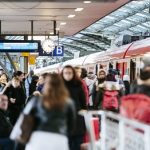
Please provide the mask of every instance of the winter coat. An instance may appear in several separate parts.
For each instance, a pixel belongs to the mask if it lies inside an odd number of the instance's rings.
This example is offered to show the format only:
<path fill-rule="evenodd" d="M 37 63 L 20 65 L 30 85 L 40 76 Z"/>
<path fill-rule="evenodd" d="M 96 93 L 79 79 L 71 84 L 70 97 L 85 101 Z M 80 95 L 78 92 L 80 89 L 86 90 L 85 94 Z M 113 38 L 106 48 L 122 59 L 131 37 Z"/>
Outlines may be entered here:
<path fill-rule="evenodd" d="M 7 116 L 7 113 L 4 111 L 0 109 L 0 138 L 8 138 L 11 132 L 12 128 L 12 126 Z"/>
<path fill-rule="evenodd" d="M 13 108 L 22 107 L 25 105 L 26 97 L 26 96 L 23 89 L 20 87 L 14 88 L 12 85 L 6 89 L 5 93 L 8 97 L 8 99 L 12 98 L 16 99 L 15 103 L 14 104 L 10 103 L 9 104 L 9 108 Z"/>
<path fill-rule="evenodd" d="M 67 101 L 63 108 L 54 108 L 50 109 L 46 108 L 42 105 L 40 97 L 33 97 L 32 99 L 27 105 L 24 110 L 25 114 L 28 115 L 32 116 L 34 120 L 34 131 L 32 132 L 37 131 L 48 132 L 65 135 L 67 136 L 71 134 L 73 130 L 75 122 L 75 111 L 73 102 L 70 100 Z M 30 110 L 29 112 L 27 111 Z"/>
<path fill-rule="evenodd" d="M 65 85 L 69 92 L 71 98 L 74 102 L 75 104 L 75 108 L 77 113 L 76 116 L 77 114 L 76 126 L 74 131 L 72 135 L 73 136 L 84 135 L 85 133 L 85 127 L 84 118 L 82 116 L 78 115 L 78 111 L 83 110 L 81 109 L 86 109 L 86 99 L 82 86 L 82 82 L 76 81 L 78 82 L 70 81 L 64 81 L 65 83 Z"/>
<path fill-rule="evenodd" d="M 25 93 L 23 89 L 23 88 L 20 87 L 14 88 L 12 85 L 6 89 L 5 93 L 10 101 L 10 98 L 16 99 L 15 103 L 11 103 L 9 100 L 9 105 L 8 109 L 9 113 L 9 117 L 12 124 L 13 125 L 15 124 L 17 120 L 25 105 L 26 97 Z"/>

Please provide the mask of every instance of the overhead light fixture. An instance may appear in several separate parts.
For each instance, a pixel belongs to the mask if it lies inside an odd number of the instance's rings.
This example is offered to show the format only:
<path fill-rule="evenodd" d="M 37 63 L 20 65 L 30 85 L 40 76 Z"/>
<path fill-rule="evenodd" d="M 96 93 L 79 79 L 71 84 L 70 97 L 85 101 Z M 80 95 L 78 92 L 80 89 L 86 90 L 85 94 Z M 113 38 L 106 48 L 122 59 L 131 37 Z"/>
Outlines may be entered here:
<path fill-rule="evenodd" d="M 75 11 L 79 12 L 83 10 L 85 8 L 76 8 Z"/>
<path fill-rule="evenodd" d="M 67 18 L 74 18 L 76 16 L 72 14 L 67 16 L 69 17 Z"/>
<path fill-rule="evenodd" d="M 61 28 L 56 28 L 57 31 L 61 30 L 59 29 Z"/>
<path fill-rule="evenodd" d="M 50 32 L 50 35 L 53 35 L 54 33 L 55 32 Z"/>
<path fill-rule="evenodd" d="M 84 1 L 83 3 L 87 4 L 91 3 L 91 1 Z"/>
<path fill-rule="evenodd" d="M 66 22 L 61 22 L 60 25 L 66 25 Z"/>

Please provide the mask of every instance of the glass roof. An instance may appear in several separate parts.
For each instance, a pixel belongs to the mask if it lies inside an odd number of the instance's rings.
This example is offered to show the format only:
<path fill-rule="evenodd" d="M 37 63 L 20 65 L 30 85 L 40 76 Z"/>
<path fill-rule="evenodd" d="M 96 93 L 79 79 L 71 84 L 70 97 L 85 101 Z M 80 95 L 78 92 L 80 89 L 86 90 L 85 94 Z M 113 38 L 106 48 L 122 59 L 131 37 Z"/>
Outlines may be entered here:
<path fill-rule="evenodd" d="M 136 1 L 138 0 L 130 2 L 119 9 L 111 13 L 98 21 L 92 25 L 88 27 L 84 30 L 79 33 L 81 33 L 86 32 L 88 33 L 83 36 L 81 36 L 78 32 L 78 34 L 73 37 L 77 37 L 83 42 L 84 37 L 87 36 L 86 41 L 90 43 L 92 42 L 95 44 L 100 45 L 97 43 L 101 43 L 102 46 L 102 42 L 100 38 L 98 39 L 100 40 L 96 42 L 91 40 L 91 39 L 93 35 L 93 39 L 97 39 L 101 36 L 102 38 L 107 37 L 105 38 L 109 39 L 110 34 L 116 37 L 116 35 L 127 34 L 127 33 L 131 35 L 136 35 L 147 32 L 150 32 L 150 27 L 149 29 L 150 23 L 150 0 L 148 0 Z M 103 43 L 104 44 L 103 47 L 107 49 L 110 46 L 108 45 Z M 71 43 L 76 45 L 76 42 L 74 41 L 65 41 Z M 96 49 L 96 51 L 101 51 L 100 49 Z M 87 47 L 91 46 L 88 44 L 86 44 Z M 80 43 L 79 42 L 78 47 Z"/>
<path fill-rule="evenodd" d="M 65 37 L 61 39 L 60 38 L 60 43 L 64 44 L 65 46 L 65 57 L 70 58 L 70 59 L 74 57 L 74 53 L 77 51 L 80 51 L 80 56 L 84 56 L 91 53 L 107 50 L 109 48 L 110 48 L 111 43 L 111 39 L 115 39 L 116 36 L 119 36 L 123 34 L 138 35 L 150 33 L 150 0 L 138 0 L 140 1 L 135 0 L 128 3 L 117 10 L 104 17 L 82 31 L 71 37 Z"/>

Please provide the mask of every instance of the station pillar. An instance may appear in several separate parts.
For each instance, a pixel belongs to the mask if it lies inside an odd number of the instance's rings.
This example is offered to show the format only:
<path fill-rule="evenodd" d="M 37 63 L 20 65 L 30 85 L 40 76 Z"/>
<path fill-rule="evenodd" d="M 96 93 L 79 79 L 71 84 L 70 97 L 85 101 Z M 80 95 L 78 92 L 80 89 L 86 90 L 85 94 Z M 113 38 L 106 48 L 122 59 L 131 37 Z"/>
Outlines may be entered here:
<path fill-rule="evenodd" d="M 28 57 L 26 56 L 21 56 L 20 59 L 20 70 L 25 73 L 28 73 Z"/>

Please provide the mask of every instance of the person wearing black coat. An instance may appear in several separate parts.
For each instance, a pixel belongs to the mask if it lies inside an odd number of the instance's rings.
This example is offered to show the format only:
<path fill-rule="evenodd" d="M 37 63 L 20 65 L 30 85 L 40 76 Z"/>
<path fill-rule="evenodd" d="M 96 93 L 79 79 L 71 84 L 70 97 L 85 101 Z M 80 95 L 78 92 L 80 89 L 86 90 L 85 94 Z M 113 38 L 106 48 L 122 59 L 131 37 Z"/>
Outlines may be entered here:
<path fill-rule="evenodd" d="M 9 114 L 10 120 L 13 125 L 15 124 L 19 116 L 25 105 L 26 96 L 25 95 L 23 90 L 20 85 L 20 80 L 19 82 L 18 78 L 14 77 L 12 80 L 12 84 L 8 87 L 7 88 L 5 92 L 5 93 L 7 96 L 9 100 L 9 106 L 8 111 L 9 109 Z"/>
<path fill-rule="evenodd" d="M 20 82 L 20 86 L 23 92 L 23 94 L 26 100 L 26 92 L 24 79 L 25 79 L 24 73 L 21 71 L 17 71 L 13 73 L 15 74 L 12 76 L 18 78 Z"/>
<path fill-rule="evenodd" d="M 70 137 L 70 150 L 80 150 L 80 146 L 83 142 L 83 138 L 85 134 L 85 125 L 84 118 L 77 113 L 81 110 L 87 109 L 86 108 L 86 99 L 83 88 L 82 87 L 82 83 L 77 77 L 74 68 L 71 66 L 65 66 L 62 72 L 62 77 L 64 80 L 65 85 L 69 92 L 71 99 L 74 101 L 76 109 L 77 115 L 76 126 L 74 131 Z"/>
<path fill-rule="evenodd" d="M 0 109 L 0 138 L 8 138 L 11 132 L 12 128 L 12 126 L 9 120 L 8 115 L 6 111 L 7 110 L 3 110 L 1 107 Z"/>
<path fill-rule="evenodd" d="M 10 141 L 9 136 L 12 130 L 12 125 L 9 120 L 7 113 L 8 104 L 8 100 L 7 97 L 2 95 L 1 97 L 0 95 L 0 150 L 12 150 L 13 148 L 12 149 L 13 145 L 13 143 L 14 142 Z"/>

